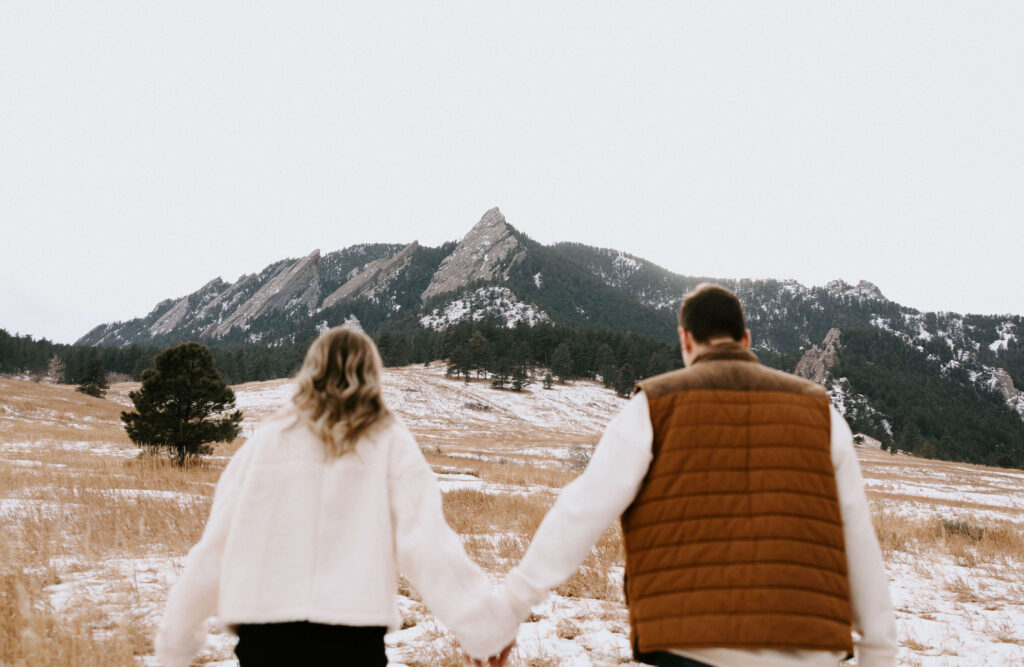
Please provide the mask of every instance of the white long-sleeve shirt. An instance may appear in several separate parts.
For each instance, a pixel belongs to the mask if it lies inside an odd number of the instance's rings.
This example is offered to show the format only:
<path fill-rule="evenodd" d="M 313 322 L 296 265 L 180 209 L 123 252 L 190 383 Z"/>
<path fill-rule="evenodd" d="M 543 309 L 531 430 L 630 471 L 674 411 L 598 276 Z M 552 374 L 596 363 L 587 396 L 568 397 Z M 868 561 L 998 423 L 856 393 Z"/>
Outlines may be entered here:
<path fill-rule="evenodd" d="M 547 597 L 549 590 L 568 578 L 581 564 L 604 532 L 633 503 L 652 460 L 653 433 L 646 396 L 640 391 L 608 425 L 585 471 L 564 489 L 542 523 L 521 563 L 508 575 L 502 595 L 520 619 Z M 836 475 L 844 532 L 854 629 L 862 635 L 855 647 L 859 667 L 875 667 L 893 664 L 897 648 L 896 631 L 887 578 L 872 522 L 850 429 L 840 414 L 831 408 L 831 455 Z M 717 667 L 799 667 L 836 666 L 846 655 L 822 651 L 782 651 L 711 648 L 682 650 L 676 653 Z"/>
<path fill-rule="evenodd" d="M 214 614 L 224 626 L 307 620 L 326 624 L 397 627 L 400 621 L 396 598 L 398 569 L 410 579 L 431 611 L 455 632 L 464 651 L 480 659 L 497 653 L 514 639 L 518 621 L 508 606 L 496 601 L 488 577 L 466 556 L 460 540 L 444 519 L 439 486 L 412 435 L 397 417 L 359 440 L 353 452 L 327 460 L 322 443 L 310 430 L 285 414 L 260 427 L 233 457 L 220 477 L 204 535 L 189 553 L 183 573 L 173 587 L 156 640 L 156 655 L 165 667 L 187 666 L 206 641 L 205 620 Z"/>

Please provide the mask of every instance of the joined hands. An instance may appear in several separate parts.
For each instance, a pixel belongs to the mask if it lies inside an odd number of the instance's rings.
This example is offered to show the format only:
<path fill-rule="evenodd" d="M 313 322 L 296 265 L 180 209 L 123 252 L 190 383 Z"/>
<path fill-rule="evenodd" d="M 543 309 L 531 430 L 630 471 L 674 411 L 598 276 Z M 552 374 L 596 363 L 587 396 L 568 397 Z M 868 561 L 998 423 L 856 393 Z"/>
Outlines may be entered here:
<path fill-rule="evenodd" d="M 516 646 L 514 641 L 505 647 L 499 655 L 490 657 L 484 660 L 472 659 L 469 656 L 463 655 L 466 664 L 476 667 L 504 667 L 512 650 Z"/>

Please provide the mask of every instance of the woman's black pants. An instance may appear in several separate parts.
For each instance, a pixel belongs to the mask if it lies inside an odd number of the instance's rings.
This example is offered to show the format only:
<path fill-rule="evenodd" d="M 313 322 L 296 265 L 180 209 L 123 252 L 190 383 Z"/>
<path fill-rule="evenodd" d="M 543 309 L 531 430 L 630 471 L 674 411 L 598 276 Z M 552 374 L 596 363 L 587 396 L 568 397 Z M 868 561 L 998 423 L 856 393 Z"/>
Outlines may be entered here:
<path fill-rule="evenodd" d="M 242 667 L 280 667 L 296 665 L 323 666 L 351 666 L 382 667 L 387 664 L 384 643 L 385 627 L 362 627 L 318 624 L 303 621 L 295 622 L 237 626 L 239 640 L 235 652 Z"/>

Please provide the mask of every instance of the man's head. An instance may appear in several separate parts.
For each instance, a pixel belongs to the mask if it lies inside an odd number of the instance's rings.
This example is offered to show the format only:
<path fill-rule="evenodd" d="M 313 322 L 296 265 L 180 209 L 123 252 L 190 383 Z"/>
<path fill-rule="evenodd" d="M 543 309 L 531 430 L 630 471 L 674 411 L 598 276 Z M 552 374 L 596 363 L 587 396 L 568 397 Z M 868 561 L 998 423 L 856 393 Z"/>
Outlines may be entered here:
<path fill-rule="evenodd" d="M 693 289 L 684 299 L 679 312 L 679 332 L 684 362 L 688 367 L 698 355 L 711 346 L 726 342 L 736 342 L 748 347 L 750 343 L 750 333 L 746 326 L 742 305 L 736 295 L 724 288 L 710 283 L 702 283 Z"/>

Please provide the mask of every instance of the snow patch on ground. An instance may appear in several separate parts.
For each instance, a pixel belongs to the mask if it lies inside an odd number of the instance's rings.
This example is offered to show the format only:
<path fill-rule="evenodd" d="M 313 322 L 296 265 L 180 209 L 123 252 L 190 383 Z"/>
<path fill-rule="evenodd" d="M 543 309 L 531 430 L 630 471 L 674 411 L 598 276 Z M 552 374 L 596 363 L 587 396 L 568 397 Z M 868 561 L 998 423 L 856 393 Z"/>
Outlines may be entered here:
<path fill-rule="evenodd" d="M 551 389 L 540 389 L 539 377 L 523 392 L 494 389 L 488 379 L 467 383 L 447 377 L 442 363 L 427 368 L 415 367 L 385 370 L 384 395 L 386 403 L 413 428 L 436 428 L 471 431 L 482 427 L 543 427 L 579 433 L 594 433 L 624 405 L 624 400 L 595 381 L 575 380 L 564 385 L 556 383 Z"/>
<path fill-rule="evenodd" d="M 899 664 L 918 665 L 1024 665 L 1024 607 L 1018 604 L 992 605 L 984 602 L 980 593 L 985 592 L 984 598 L 1014 600 L 1013 587 L 1019 583 L 991 576 L 980 568 L 958 566 L 949 556 L 929 563 L 901 553 L 887 563 L 890 579 L 890 586 L 901 642 L 898 658 Z"/>

